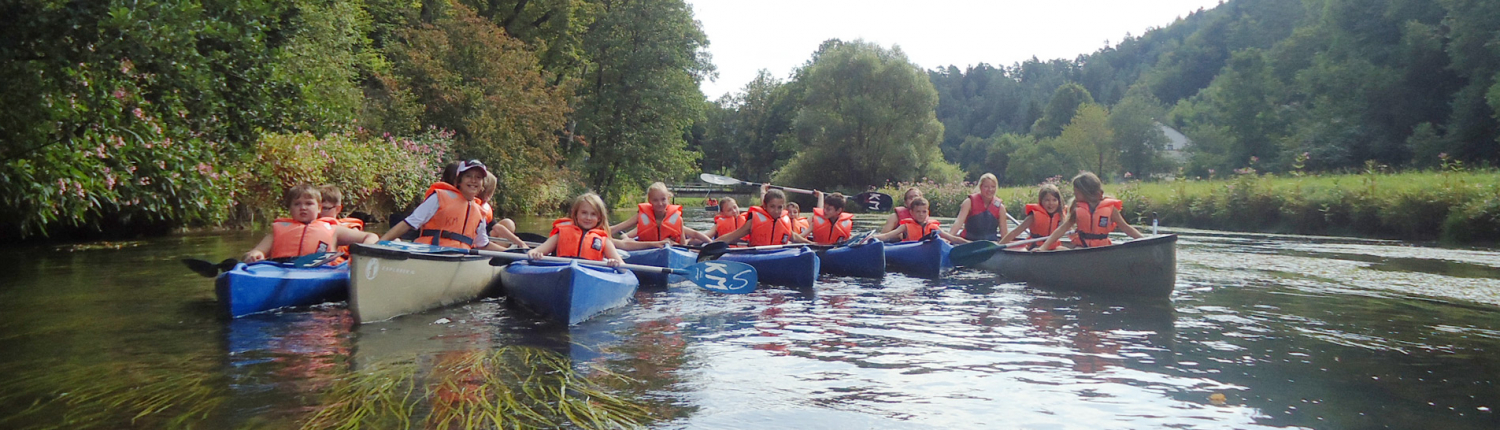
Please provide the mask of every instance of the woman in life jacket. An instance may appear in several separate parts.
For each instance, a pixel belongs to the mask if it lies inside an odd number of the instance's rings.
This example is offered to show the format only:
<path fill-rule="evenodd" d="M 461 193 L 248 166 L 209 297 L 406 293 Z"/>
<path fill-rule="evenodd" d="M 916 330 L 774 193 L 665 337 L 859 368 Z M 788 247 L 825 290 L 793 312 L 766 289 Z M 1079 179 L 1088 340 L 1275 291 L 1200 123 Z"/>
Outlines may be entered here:
<path fill-rule="evenodd" d="M 464 249 L 474 248 L 492 250 L 506 249 L 488 240 L 489 232 L 477 197 L 483 191 L 483 181 L 488 172 L 486 167 L 476 159 L 449 164 L 445 167 L 441 181 L 430 186 L 422 203 L 401 222 L 394 225 L 382 236 L 381 240 L 392 240 L 400 237 L 408 231 L 417 230 L 418 236 L 413 242 Z M 526 247 L 517 238 L 517 246 Z"/>
<path fill-rule="evenodd" d="M 785 194 L 779 190 L 768 190 L 766 185 L 762 185 L 762 205 L 751 207 L 747 216 L 747 222 L 733 231 L 718 237 L 716 241 L 732 244 L 745 237 L 750 246 L 759 246 L 780 245 L 794 242 L 811 244 L 813 242 L 794 231 L 788 214 L 784 210 L 786 202 Z"/>
<path fill-rule="evenodd" d="M 619 256 L 607 230 L 609 226 L 605 221 L 608 216 L 608 210 L 600 197 L 593 193 L 587 193 L 576 198 L 571 207 L 568 218 L 562 218 L 554 221 L 552 231 L 548 240 L 527 252 L 528 257 L 535 259 L 548 255 L 602 261 L 613 267 L 619 267 L 623 262 Z"/>
<path fill-rule="evenodd" d="M 911 205 L 914 199 L 923 197 L 923 193 L 919 188 L 912 186 L 907 189 L 903 194 L 903 206 L 896 207 L 881 229 L 882 233 L 893 231 L 898 227 L 901 221 L 912 218 L 911 209 Z"/>
<path fill-rule="evenodd" d="M 287 190 L 282 199 L 290 213 L 290 217 L 276 219 L 272 224 L 272 231 L 241 258 L 243 262 L 252 263 L 267 259 L 275 261 L 288 261 L 309 254 L 324 252 L 336 252 L 338 247 L 356 243 L 375 243 L 379 238 L 374 234 L 339 226 L 336 219 L 320 217 L 322 196 L 318 189 L 309 184 L 300 184 Z"/>
<path fill-rule="evenodd" d="M 971 195 L 963 201 L 955 222 L 950 231 L 951 234 L 959 235 L 969 240 L 996 240 L 1008 233 L 1008 215 L 1001 199 L 995 196 L 998 189 L 998 180 L 996 176 L 990 173 L 986 173 L 980 178 L 977 192 Z"/>
<path fill-rule="evenodd" d="M 1038 239 L 1050 236 L 1061 224 L 1064 214 L 1061 210 L 1062 206 L 1060 192 L 1055 185 L 1049 183 L 1041 185 L 1038 191 L 1038 203 L 1025 205 L 1025 216 L 1019 225 L 1000 240 L 1001 244 L 1013 242 L 1022 232 L 1028 232 L 1028 239 Z M 1040 242 L 1027 244 L 1027 249 L 1033 249 L 1041 246 Z"/>
<path fill-rule="evenodd" d="M 911 201 L 909 206 L 912 218 L 901 221 L 897 229 L 888 232 L 873 236 L 876 239 L 887 242 L 907 242 L 920 241 L 934 235 L 941 239 L 954 243 L 960 244 L 969 243 L 969 241 L 961 237 L 942 231 L 939 221 L 929 217 L 930 213 L 929 209 L 930 205 L 927 199 L 918 197 Z"/>
<path fill-rule="evenodd" d="M 1042 249 L 1053 249 L 1063 235 L 1075 227 L 1077 232 L 1071 235 L 1074 247 L 1098 247 L 1112 245 L 1108 234 L 1118 228 L 1133 238 L 1144 237 L 1141 233 L 1127 223 L 1121 215 L 1123 205 L 1121 201 L 1107 197 L 1104 193 L 1100 179 L 1091 172 L 1082 172 L 1072 180 L 1074 199 L 1066 206 L 1068 211 L 1065 219 L 1043 244 Z"/>
<path fill-rule="evenodd" d="M 713 240 L 733 232 L 738 229 L 746 223 L 747 218 L 747 214 L 740 213 L 736 200 L 732 197 L 727 196 L 719 199 L 719 211 L 715 216 L 713 221 L 715 226 L 710 236 Z"/>
<path fill-rule="evenodd" d="M 654 182 L 647 190 L 648 203 L 638 204 L 636 215 L 622 222 L 609 227 L 610 234 L 625 232 L 628 240 L 616 244 L 627 250 L 641 249 L 662 246 L 655 242 L 666 242 L 671 244 L 684 245 L 690 240 L 700 244 L 712 240 L 706 235 L 684 225 L 682 206 L 670 204 L 673 195 L 663 182 Z M 631 242 L 646 242 L 640 244 Z"/>

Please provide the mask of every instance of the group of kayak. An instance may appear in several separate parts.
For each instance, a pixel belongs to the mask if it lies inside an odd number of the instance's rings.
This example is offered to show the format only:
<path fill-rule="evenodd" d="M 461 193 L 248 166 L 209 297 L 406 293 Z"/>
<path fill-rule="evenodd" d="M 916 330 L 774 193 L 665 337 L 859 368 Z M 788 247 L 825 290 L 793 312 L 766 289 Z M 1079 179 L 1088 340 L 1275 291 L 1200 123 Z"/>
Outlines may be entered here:
<path fill-rule="evenodd" d="M 733 197 L 719 198 L 712 228 L 703 233 L 685 225 L 682 206 L 671 204 L 672 192 L 660 182 L 651 185 L 633 217 L 609 226 L 608 208 L 599 196 L 589 192 L 574 199 L 566 217 L 555 220 L 545 241 L 529 243 L 518 237 L 511 219 L 496 220 L 488 202 L 495 190 L 495 178 L 482 163 L 472 160 L 446 165 L 441 180 L 429 187 L 421 204 L 382 236 L 364 232 L 360 220 L 337 217 L 343 206 L 337 188 L 298 185 L 283 196 L 291 216 L 274 220 L 271 232 L 242 259 L 249 264 L 268 259 L 274 262 L 238 267 L 219 278 L 220 298 L 235 316 L 298 303 L 287 294 L 305 294 L 304 300 L 338 300 L 337 287 L 305 287 L 312 284 L 346 282 L 350 307 L 360 322 L 375 321 L 500 292 L 545 317 L 570 324 L 626 302 L 639 284 L 664 284 L 688 278 L 714 291 L 749 291 L 756 281 L 799 288 L 811 288 L 820 274 L 877 277 L 889 270 L 935 279 L 952 267 L 953 244 L 983 243 L 998 249 L 1045 250 L 1104 247 L 1110 244 L 1108 233 L 1118 228 L 1135 239 L 1143 236 L 1122 219 L 1122 202 L 1105 197 L 1098 177 L 1086 172 L 1073 179 L 1075 199 L 1064 214 L 1057 188 L 1044 184 L 1036 204 L 1026 204 L 1025 218 L 1011 231 L 994 175 L 983 175 L 977 190 L 962 203 L 956 221 L 947 232 L 930 214 L 929 203 L 916 188 L 907 189 L 903 201 L 878 232 L 854 233 L 852 215 L 844 210 L 850 200 L 841 194 L 812 191 L 818 203 L 806 219 L 780 188 L 762 185 L 760 204 L 741 212 Z M 310 255 L 336 255 L 329 266 L 306 262 Z M 716 256 L 721 263 L 693 263 Z M 1033 239 L 1015 242 L 1022 230 Z M 256 292 L 240 294 L 234 283 Z M 725 286 L 740 281 L 740 290 Z M 571 259 L 545 261 L 550 256 Z M 717 282 L 720 290 L 704 285 Z"/>

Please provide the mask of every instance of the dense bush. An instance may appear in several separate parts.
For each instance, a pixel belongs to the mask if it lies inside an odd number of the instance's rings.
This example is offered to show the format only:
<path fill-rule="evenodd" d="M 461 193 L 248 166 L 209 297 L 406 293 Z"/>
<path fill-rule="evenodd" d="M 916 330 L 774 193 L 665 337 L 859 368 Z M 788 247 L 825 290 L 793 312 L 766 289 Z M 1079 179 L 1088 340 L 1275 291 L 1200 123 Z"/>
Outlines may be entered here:
<path fill-rule="evenodd" d="M 357 210 L 379 213 L 389 208 L 398 208 L 418 199 L 430 184 L 437 180 L 445 157 L 450 156 L 453 141 L 451 132 L 431 130 L 415 139 L 379 138 L 332 134 L 319 138 L 309 134 L 269 134 L 257 144 L 255 154 L 244 170 L 244 190 L 237 201 L 241 215 L 262 220 L 283 216 L 287 210 L 280 201 L 284 190 L 301 183 L 337 185 L 343 195 L 346 212 Z"/>

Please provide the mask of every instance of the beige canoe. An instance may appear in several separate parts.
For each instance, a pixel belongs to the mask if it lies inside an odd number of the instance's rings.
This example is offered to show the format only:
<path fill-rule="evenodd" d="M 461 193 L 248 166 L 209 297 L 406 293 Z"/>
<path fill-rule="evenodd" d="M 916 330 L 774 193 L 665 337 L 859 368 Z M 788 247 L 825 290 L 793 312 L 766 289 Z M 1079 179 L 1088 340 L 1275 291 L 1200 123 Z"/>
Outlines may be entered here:
<path fill-rule="evenodd" d="M 1008 280 L 1027 282 L 1029 285 L 1147 297 L 1168 297 L 1175 287 L 1176 273 L 1175 235 L 1161 235 L 1132 240 L 1105 247 L 1068 249 L 1046 252 L 1029 252 L 1023 249 L 998 251 L 989 259 L 976 267 L 996 273 Z"/>
<path fill-rule="evenodd" d="M 376 244 L 351 246 L 349 306 L 357 323 L 361 324 L 382 321 L 398 316 L 469 301 L 499 292 L 499 273 L 503 268 L 489 265 L 490 258 L 465 254 L 463 250 L 404 242 L 381 242 Z"/>

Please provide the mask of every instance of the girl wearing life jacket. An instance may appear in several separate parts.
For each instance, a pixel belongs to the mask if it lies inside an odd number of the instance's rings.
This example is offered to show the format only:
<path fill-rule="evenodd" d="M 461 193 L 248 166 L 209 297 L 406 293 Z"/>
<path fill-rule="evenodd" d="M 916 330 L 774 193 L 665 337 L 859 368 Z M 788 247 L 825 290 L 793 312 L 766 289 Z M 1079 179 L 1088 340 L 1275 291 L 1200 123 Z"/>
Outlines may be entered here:
<path fill-rule="evenodd" d="M 901 221 L 897 229 L 873 237 L 879 240 L 889 242 L 895 241 L 902 242 L 911 242 L 923 240 L 931 235 L 935 234 L 940 238 L 953 243 L 963 244 L 970 242 L 961 237 L 942 231 L 940 224 L 937 220 L 929 217 L 929 203 L 926 198 L 918 197 L 911 201 L 909 206 L 912 218 Z"/>
<path fill-rule="evenodd" d="M 602 261 L 613 267 L 617 267 L 623 263 L 610 237 L 607 224 L 608 210 L 599 196 L 593 193 L 587 193 L 578 197 L 574 202 L 569 212 L 569 217 L 556 220 L 553 224 L 553 229 L 547 241 L 527 252 L 528 257 L 534 259 L 553 254 L 557 256 Z"/>
<path fill-rule="evenodd" d="M 819 202 L 818 207 L 814 208 L 807 237 L 817 244 L 830 245 L 838 243 L 847 239 L 852 235 L 852 227 L 853 215 L 843 211 L 847 201 L 846 197 L 838 193 L 826 195 L 820 191 L 815 191 Z"/>
<path fill-rule="evenodd" d="M 498 186 L 498 179 L 493 173 L 487 172 L 482 184 L 482 189 L 477 198 L 481 213 L 484 218 L 486 225 L 490 226 L 489 237 L 502 239 L 517 247 L 524 249 L 529 247 L 526 243 L 517 237 L 514 233 L 516 226 L 513 220 L 506 218 L 495 220 L 493 207 L 490 203 Z"/>
<path fill-rule="evenodd" d="M 413 242 L 465 249 L 475 248 L 479 249 L 500 250 L 504 248 L 489 241 L 485 219 L 477 198 L 483 189 L 483 180 L 488 172 L 486 167 L 476 159 L 450 164 L 444 168 L 443 180 L 432 185 L 425 195 L 424 201 L 401 222 L 394 225 L 382 236 L 381 240 L 392 240 L 411 230 L 418 230 L 418 236 Z M 518 246 L 526 246 L 516 239 Z"/>
<path fill-rule="evenodd" d="M 1003 237 L 999 242 L 1003 244 L 1012 242 L 1023 232 L 1028 232 L 1028 239 L 1038 239 L 1050 236 L 1062 222 L 1065 214 L 1061 210 L 1061 199 L 1060 192 L 1053 184 L 1042 184 L 1038 191 L 1038 203 L 1026 205 L 1024 218 L 1018 226 Z M 1033 249 L 1041 246 L 1041 243 L 1032 243 L 1027 245 L 1028 249 Z"/>
<path fill-rule="evenodd" d="M 330 218 L 320 218 L 322 196 L 318 190 L 309 184 L 303 184 L 292 187 L 284 194 L 283 201 L 289 209 L 290 217 L 276 219 L 272 224 L 272 231 L 241 259 L 248 264 L 267 259 L 285 261 L 310 254 L 324 252 L 336 252 L 338 246 L 356 243 L 374 243 L 379 238 L 372 234 L 337 225 L 337 220 Z"/>
<path fill-rule="evenodd" d="M 725 196 L 719 200 L 719 211 L 714 218 L 714 229 L 711 233 L 711 237 L 716 239 L 732 232 L 738 229 L 745 224 L 747 219 L 746 214 L 740 213 L 736 200 L 732 197 Z"/>
<path fill-rule="evenodd" d="M 950 234 L 959 235 L 969 240 L 987 240 L 994 241 L 1008 233 L 1008 215 L 1001 199 L 997 198 L 995 194 L 998 189 L 998 180 L 996 176 L 990 173 L 986 173 L 979 179 L 978 192 L 971 195 L 962 203 L 954 225 L 950 229 Z"/>
<path fill-rule="evenodd" d="M 810 225 L 808 219 L 801 216 L 800 207 L 796 202 L 789 202 L 786 206 L 788 216 L 792 223 L 793 230 L 799 234 L 805 236 L 809 235 L 809 229 Z"/>
<path fill-rule="evenodd" d="M 907 189 L 903 194 L 903 205 L 894 209 L 893 214 L 889 216 L 881 231 L 883 233 L 892 231 L 899 227 L 900 222 L 912 218 L 911 209 L 911 205 L 914 199 L 923 197 L 923 193 L 919 188 L 912 186 Z"/>
<path fill-rule="evenodd" d="M 750 246 L 759 246 L 780 245 L 793 242 L 811 244 L 812 242 L 793 230 L 792 224 L 784 209 L 787 199 L 781 190 L 768 190 L 764 184 L 762 190 L 762 205 L 751 207 L 748 213 L 746 223 L 733 231 L 718 237 L 715 241 L 733 244 L 741 238 L 746 238 Z"/>
<path fill-rule="evenodd" d="M 1077 232 L 1071 236 L 1074 247 L 1098 247 L 1111 245 L 1108 234 L 1118 228 L 1133 238 L 1144 237 L 1141 233 L 1127 223 L 1121 215 L 1123 205 L 1121 201 L 1105 196 L 1100 179 L 1091 172 L 1082 172 L 1072 180 L 1074 198 L 1067 206 L 1068 210 L 1066 218 L 1048 238 L 1041 248 L 1046 249 L 1053 249 L 1060 239 L 1071 229 L 1076 228 Z"/>
<path fill-rule="evenodd" d="M 712 240 L 705 235 L 684 225 L 681 205 L 671 205 L 672 194 L 663 182 L 654 182 L 647 190 L 648 203 L 637 204 L 637 215 L 608 228 L 611 234 L 636 230 L 632 233 L 626 233 L 627 237 L 635 241 L 646 242 L 666 241 L 681 245 L 686 244 L 690 239 L 699 242 L 707 242 Z M 627 250 L 637 249 L 635 245 L 627 245 Z"/>

